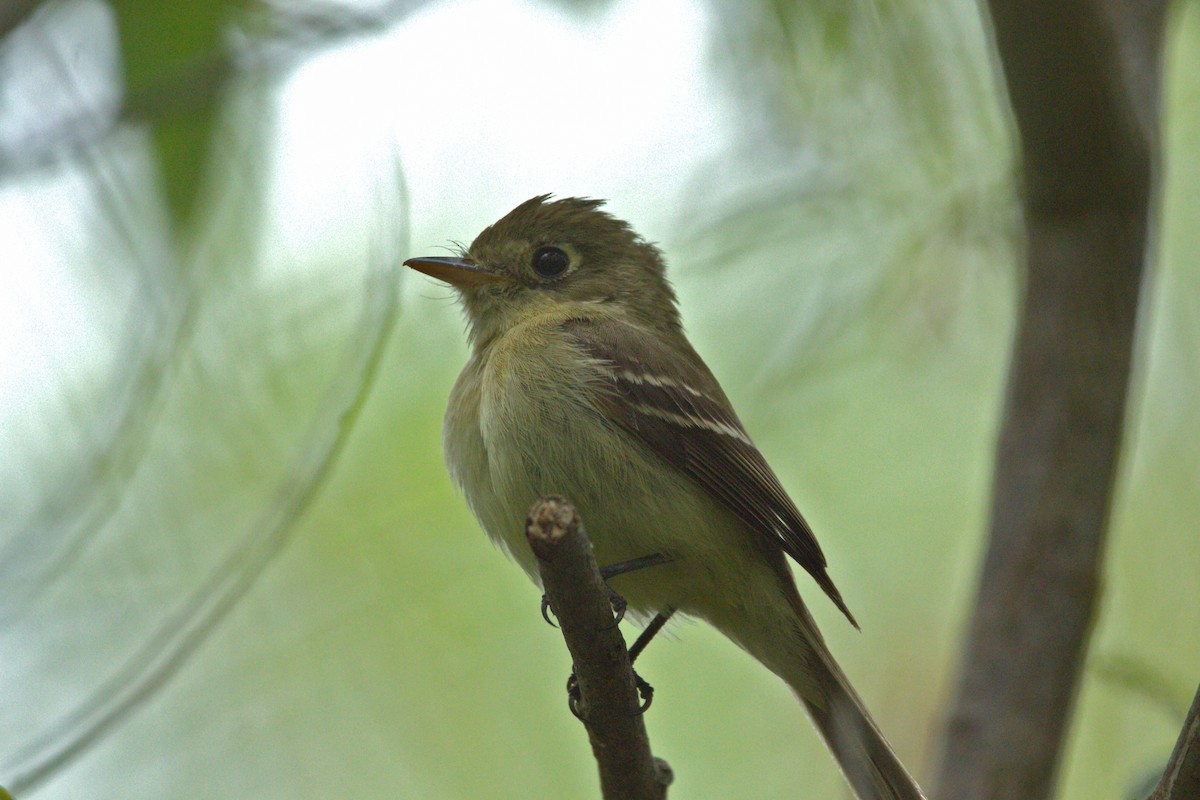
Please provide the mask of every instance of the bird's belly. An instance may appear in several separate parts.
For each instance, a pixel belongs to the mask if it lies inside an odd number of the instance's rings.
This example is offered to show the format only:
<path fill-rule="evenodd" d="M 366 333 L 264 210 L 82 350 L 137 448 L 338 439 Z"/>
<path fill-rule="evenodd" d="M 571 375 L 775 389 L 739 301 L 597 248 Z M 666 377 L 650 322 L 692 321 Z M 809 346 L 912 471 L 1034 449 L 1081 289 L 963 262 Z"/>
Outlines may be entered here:
<path fill-rule="evenodd" d="M 502 545 L 537 582 L 537 562 L 525 539 L 525 518 L 537 497 L 557 493 L 577 507 L 600 566 L 610 565 L 657 553 L 670 556 L 670 564 L 649 567 L 614 578 L 611 583 L 635 611 L 650 615 L 668 607 L 714 620 L 734 610 L 726 608 L 733 597 L 735 603 L 754 602 L 752 586 L 764 586 L 763 591 L 776 592 L 774 578 L 766 574 L 751 533 L 735 516 L 713 502 L 701 488 L 591 410 L 576 408 L 570 419 L 506 420 L 493 429 L 504 433 L 489 436 L 483 431 L 475 443 L 481 452 L 468 460 L 480 466 L 471 470 L 458 470 L 458 477 L 468 501 L 489 537 Z M 569 435 L 554 432 L 554 424 L 571 424 Z"/>

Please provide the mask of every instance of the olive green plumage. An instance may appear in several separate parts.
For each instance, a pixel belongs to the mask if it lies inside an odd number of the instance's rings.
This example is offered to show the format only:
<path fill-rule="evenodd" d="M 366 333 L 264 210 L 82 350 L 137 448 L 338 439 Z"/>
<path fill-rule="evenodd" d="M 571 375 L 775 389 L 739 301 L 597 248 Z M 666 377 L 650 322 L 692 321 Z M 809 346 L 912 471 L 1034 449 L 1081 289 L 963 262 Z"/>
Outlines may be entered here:
<path fill-rule="evenodd" d="M 656 553 L 669 554 L 672 562 L 619 576 L 610 583 L 641 614 L 678 611 L 707 620 L 787 682 L 800 697 L 858 795 L 866 800 L 915 800 L 921 796 L 829 652 L 793 582 L 788 556 L 805 570 L 853 624 L 854 620 L 834 585 L 814 535 L 745 430 L 714 376 L 687 341 L 660 251 L 590 199 L 570 198 L 554 201 L 545 195 L 529 199 L 480 234 L 460 259 L 413 259 L 406 263 L 457 286 L 467 315 L 473 351 L 452 391 L 443 427 L 447 466 L 484 529 L 536 579 L 537 568 L 523 535 L 524 514 L 540 494 L 560 494 L 573 501 L 582 515 L 600 563 L 616 563 Z"/>

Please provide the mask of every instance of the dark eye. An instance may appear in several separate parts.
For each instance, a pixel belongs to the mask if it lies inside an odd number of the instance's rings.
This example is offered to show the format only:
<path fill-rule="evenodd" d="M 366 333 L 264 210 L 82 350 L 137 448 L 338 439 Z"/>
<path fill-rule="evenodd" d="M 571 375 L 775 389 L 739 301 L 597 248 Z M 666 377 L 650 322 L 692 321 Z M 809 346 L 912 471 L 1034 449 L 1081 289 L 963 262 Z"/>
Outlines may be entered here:
<path fill-rule="evenodd" d="M 547 246 L 538 248 L 533 255 L 531 263 L 533 269 L 540 277 L 547 278 L 559 277 L 570 267 L 570 258 L 564 250 L 556 247 Z"/>

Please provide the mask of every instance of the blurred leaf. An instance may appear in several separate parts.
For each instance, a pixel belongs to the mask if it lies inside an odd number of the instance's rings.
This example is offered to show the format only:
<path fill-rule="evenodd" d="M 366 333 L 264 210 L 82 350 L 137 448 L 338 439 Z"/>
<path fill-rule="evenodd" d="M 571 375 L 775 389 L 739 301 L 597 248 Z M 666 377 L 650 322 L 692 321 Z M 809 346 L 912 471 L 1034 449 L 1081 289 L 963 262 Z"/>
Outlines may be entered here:
<path fill-rule="evenodd" d="M 1020 230 L 1009 133 L 975 5 L 951 2 L 925 5 L 889 0 L 852 4 L 766 1 L 718 8 L 723 33 L 715 63 L 741 111 L 743 146 L 696 180 L 683 236 L 696 260 L 727 286 L 718 303 L 702 312 L 720 317 L 723 331 L 745 330 L 736 320 L 766 314 L 775 333 L 757 362 L 739 361 L 738 381 L 766 392 L 803 385 L 877 353 L 918 362 L 946 347 L 983 348 L 996 325 L 1005 325 L 1012 311 Z M 770 302 L 778 296 L 793 297 L 791 305 Z"/>
<path fill-rule="evenodd" d="M 188 221 L 198 194 L 210 148 L 219 94 L 231 73 L 229 59 L 222 37 L 234 14 L 244 6 L 243 0 L 186 0 L 182 2 L 160 2 L 156 0 L 113 0 L 121 41 L 131 112 L 135 117 L 153 118 L 154 135 L 162 171 L 165 196 L 177 229 Z M 154 107 L 170 101 L 177 113 L 156 115 Z M 177 77 L 186 74 L 189 78 L 180 85 Z"/>
<path fill-rule="evenodd" d="M 172 270 L 166 230 L 138 212 L 144 197 L 123 187 L 149 188 L 137 149 L 117 141 L 85 162 L 89 194 L 76 194 L 91 242 L 106 242 L 89 257 L 72 260 L 68 285 L 84 294 L 99 273 L 122 276 L 109 300 L 115 317 L 130 320 L 132 332 L 91 362 L 48 372 L 37 423 L 89 432 L 83 438 L 42 441 L 26 432 L 17 461 L 4 465 L 34 490 L 3 530 L 5 584 L 11 587 L 1 625 L 8 677 L 23 690 L 6 698 L 0 764 L 18 794 L 59 776 L 64 766 L 103 740 L 180 671 L 291 537 L 344 447 L 372 381 L 396 314 L 395 265 L 406 241 L 407 206 L 397 171 L 363 187 L 362 250 L 322 265 L 305 258 L 279 264 L 280 249 L 263 249 L 265 174 L 259 170 L 260 149 L 274 130 L 261 113 L 261 85 L 223 109 L 246 139 L 225 140 L 217 151 L 223 202 L 209 214 L 186 271 Z M 45 631 L 60 620 L 77 633 L 60 640 Z"/>

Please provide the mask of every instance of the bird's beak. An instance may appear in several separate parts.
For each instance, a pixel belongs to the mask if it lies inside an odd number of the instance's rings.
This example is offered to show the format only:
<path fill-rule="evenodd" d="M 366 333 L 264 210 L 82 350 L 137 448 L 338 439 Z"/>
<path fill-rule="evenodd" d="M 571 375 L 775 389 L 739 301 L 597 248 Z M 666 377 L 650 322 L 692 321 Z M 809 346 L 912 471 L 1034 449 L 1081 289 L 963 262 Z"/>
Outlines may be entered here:
<path fill-rule="evenodd" d="M 482 266 L 469 258 L 447 257 L 420 257 L 406 260 L 403 265 L 461 288 L 511 281 L 510 277 Z"/>

